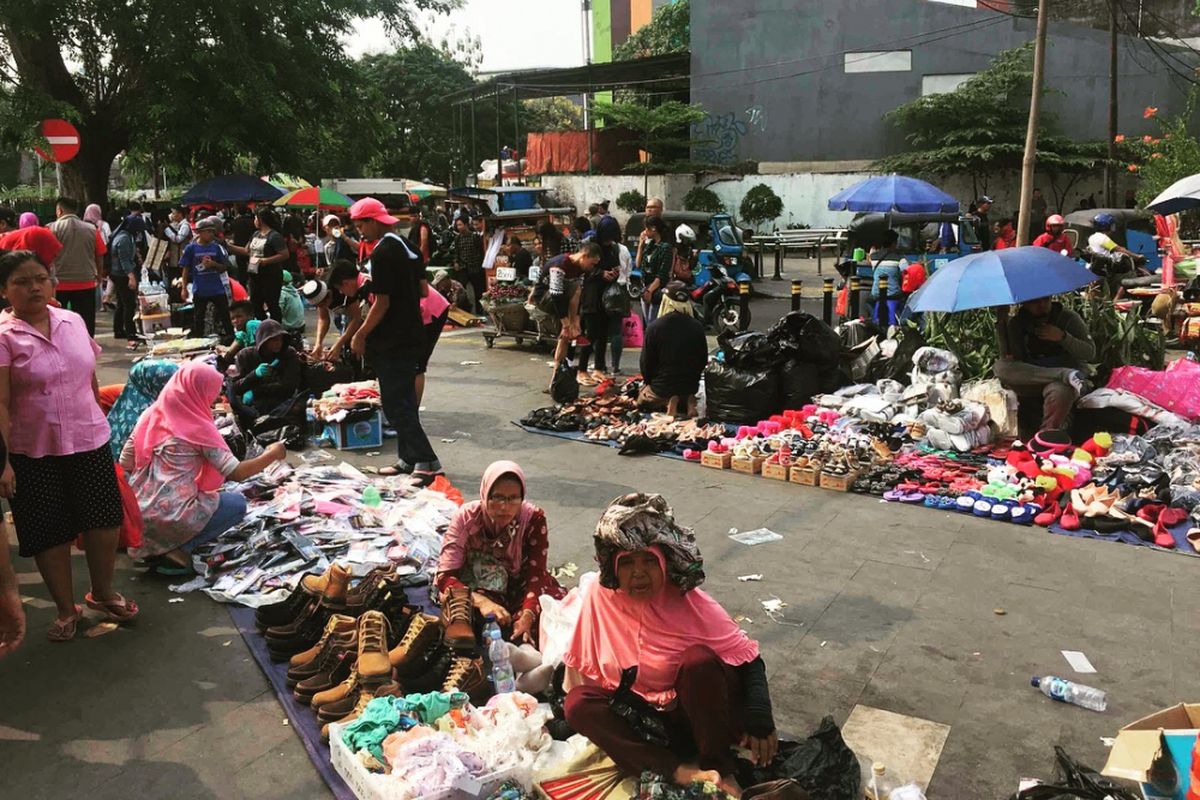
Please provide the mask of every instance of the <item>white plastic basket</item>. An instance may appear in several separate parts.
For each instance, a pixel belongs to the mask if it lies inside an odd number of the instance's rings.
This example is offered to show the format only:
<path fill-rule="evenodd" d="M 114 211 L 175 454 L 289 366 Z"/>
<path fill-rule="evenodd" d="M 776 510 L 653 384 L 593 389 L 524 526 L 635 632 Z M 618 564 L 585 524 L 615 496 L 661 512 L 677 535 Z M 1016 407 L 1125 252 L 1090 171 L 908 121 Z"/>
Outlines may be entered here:
<path fill-rule="evenodd" d="M 373 773 L 367 770 L 343 742 L 341 734 L 341 726 L 335 723 L 330 726 L 331 763 L 359 800 L 410 800 L 404 796 L 401 782 L 383 774 Z M 477 778 L 463 777 L 445 789 L 416 798 L 411 800 L 475 800 L 489 795 L 510 778 L 523 779 L 517 768 L 499 771 Z M 526 775 L 524 781 L 529 781 Z"/>

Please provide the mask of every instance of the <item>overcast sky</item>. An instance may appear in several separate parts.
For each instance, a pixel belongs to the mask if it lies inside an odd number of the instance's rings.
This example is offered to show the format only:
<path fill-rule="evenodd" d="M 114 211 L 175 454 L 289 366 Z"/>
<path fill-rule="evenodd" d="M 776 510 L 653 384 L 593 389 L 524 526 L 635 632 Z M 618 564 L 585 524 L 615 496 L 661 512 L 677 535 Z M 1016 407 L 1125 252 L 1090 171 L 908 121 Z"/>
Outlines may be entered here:
<path fill-rule="evenodd" d="M 542 67 L 576 66 L 583 63 L 581 3 L 575 0 L 467 0 L 462 8 L 448 15 L 427 15 L 424 25 L 433 41 L 437 42 L 446 34 L 469 34 L 480 38 L 482 53 L 481 71 L 487 72 Z M 390 50 L 392 46 L 380 24 L 369 21 L 359 21 L 356 25 L 356 34 L 346 45 L 353 56 Z"/>

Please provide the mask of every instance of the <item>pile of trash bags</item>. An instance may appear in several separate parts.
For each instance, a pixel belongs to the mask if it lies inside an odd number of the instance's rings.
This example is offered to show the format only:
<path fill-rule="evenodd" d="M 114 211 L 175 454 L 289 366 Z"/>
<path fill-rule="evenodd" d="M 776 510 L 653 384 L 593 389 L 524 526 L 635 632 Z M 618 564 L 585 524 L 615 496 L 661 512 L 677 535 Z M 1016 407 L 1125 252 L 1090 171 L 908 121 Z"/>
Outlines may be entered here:
<path fill-rule="evenodd" d="M 705 370 L 704 383 L 708 418 L 730 423 L 755 423 L 787 409 L 798 409 L 810 402 L 814 395 L 833 391 L 850 382 L 845 363 L 845 349 L 838 334 L 818 318 L 804 312 L 791 312 L 782 318 L 765 333 L 752 331 L 739 334 L 725 334 L 718 338 L 719 349 Z"/>

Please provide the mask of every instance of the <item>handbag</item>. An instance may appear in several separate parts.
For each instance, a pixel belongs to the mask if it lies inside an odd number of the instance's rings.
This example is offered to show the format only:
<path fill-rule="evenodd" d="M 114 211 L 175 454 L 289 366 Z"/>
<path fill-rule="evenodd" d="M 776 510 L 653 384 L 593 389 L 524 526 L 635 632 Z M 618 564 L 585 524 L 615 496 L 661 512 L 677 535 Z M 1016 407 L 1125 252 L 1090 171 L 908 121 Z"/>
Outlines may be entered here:
<path fill-rule="evenodd" d="M 671 747 L 664 714 L 631 689 L 637 677 L 638 666 L 632 666 L 622 671 L 621 681 L 609 702 L 611 711 L 628 725 L 638 737 L 648 744 L 664 747 Z"/>
<path fill-rule="evenodd" d="M 631 299 L 625 285 L 614 282 L 605 289 L 602 298 L 602 304 L 605 311 L 609 314 L 622 319 L 630 313 L 631 307 Z"/>

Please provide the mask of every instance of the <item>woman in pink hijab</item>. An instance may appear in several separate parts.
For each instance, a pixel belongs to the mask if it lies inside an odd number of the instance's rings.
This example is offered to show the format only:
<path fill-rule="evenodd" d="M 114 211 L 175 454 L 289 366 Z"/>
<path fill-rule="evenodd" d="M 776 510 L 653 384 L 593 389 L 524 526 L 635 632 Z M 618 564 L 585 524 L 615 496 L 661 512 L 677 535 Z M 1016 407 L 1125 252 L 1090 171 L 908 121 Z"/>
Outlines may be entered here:
<path fill-rule="evenodd" d="M 211 408 L 224 383 L 221 374 L 204 362 L 196 361 L 184 363 L 165 385 L 155 402 L 142 414 L 122 450 L 120 462 L 136 495 L 143 515 L 144 537 L 142 546 L 129 552 L 136 558 L 148 558 L 160 573 L 174 575 L 190 573 L 190 552 L 239 523 L 246 513 L 246 499 L 240 494 L 218 491 L 227 480 L 239 481 L 253 476 L 287 455 L 283 444 L 275 443 L 257 458 L 239 462 L 233 455 L 213 421 Z"/>
<path fill-rule="evenodd" d="M 737 798 L 741 791 L 735 778 L 732 747 L 738 743 L 750 750 L 756 764 L 766 766 L 776 757 L 777 741 L 764 665 L 757 646 L 710 595 L 695 587 L 704 580 L 703 563 L 691 532 L 676 525 L 670 508 L 660 495 L 630 494 L 613 501 L 600 520 L 594 539 L 600 572 L 599 582 L 587 594 L 564 662 L 570 669 L 564 715 L 571 727 L 603 749 L 623 771 L 637 775 L 649 770 L 685 786 L 695 781 L 710 781 Z"/>
<path fill-rule="evenodd" d="M 444 537 L 437 569 L 436 586 L 442 601 L 446 643 L 463 648 L 474 647 L 474 611 L 482 617 L 493 616 L 502 628 L 511 628 L 511 639 L 518 643 L 535 641 L 542 593 L 560 600 L 566 592 L 547 571 L 548 529 L 544 511 L 526 500 L 525 474 L 514 461 L 496 461 L 485 470 L 481 483 L 480 500 L 463 505 L 456 513 Z"/>
<path fill-rule="evenodd" d="M 28 211 L 22 213 L 19 218 L 19 228 L 21 229 L 40 226 L 40 222 L 35 212 Z"/>

